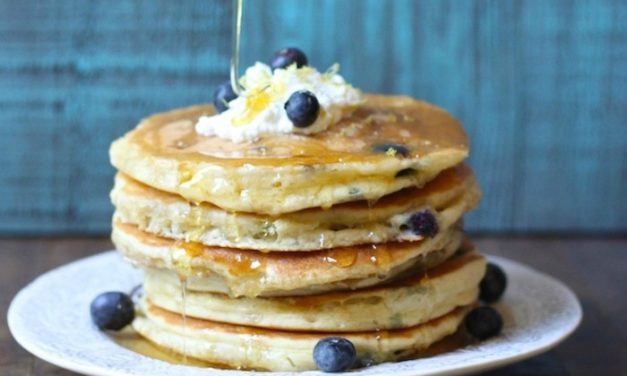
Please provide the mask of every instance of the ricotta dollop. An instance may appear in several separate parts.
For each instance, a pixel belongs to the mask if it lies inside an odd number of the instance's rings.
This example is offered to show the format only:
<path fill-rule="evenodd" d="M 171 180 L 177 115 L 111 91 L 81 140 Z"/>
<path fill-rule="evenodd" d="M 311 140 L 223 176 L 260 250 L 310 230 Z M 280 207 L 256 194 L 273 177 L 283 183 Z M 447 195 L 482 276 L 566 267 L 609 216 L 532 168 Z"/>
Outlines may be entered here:
<path fill-rule="evenodd" d="M 255 140 L 264 135 L 296 133 L 306 135 L 321 132 L 351 113 L 363 100 L 362 93 L 347 83 L 342 76 L 338 74 L 339 67 L 336 63 L 324 74 L 309 66 L 297 68 L 295 64 L 283 69 L 272 70 L 268 65 L 258 62 L 246 70 L 239 82 L 243 89 L 239 96 L 228 103 L 228 110 L 218 114 L 200 117 L 195 127 L 197 133 L 206 136 L 215 136 L 227 139 L 237 143 Z M 287 115 L 284 106 L 291 94 L 300 90 L 308 90 L 316 96 L 320 105 L 320 112 L 315 122 L 308 127 L 300 128 L 294 126 Z"/>

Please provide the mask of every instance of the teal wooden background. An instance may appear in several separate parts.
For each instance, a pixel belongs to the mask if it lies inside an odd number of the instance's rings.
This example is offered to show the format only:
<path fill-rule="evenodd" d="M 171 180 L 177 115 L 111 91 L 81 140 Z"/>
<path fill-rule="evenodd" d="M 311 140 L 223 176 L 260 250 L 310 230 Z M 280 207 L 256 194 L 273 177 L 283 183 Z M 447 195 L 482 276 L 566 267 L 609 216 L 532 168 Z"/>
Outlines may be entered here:
<path fill-rule="evenodd" d="M 276 48 L 293 45 L 307 51 L 313 64 L 323 69 L 338 60 L 347 79 L 367 91 L 410 94 L 445 107 L 464 122 L 473 143 L 471 160 L 484 190 L 484 201 L 465 223 L 472 231 L 512 232 L 627 233 L 627 2 L 619 0 L 589 1 L 418 1 L 308 0 L 302 1 L 248 0 L 244 16 L 243 65 L 268 58 Z M 209 100 L 215 84 L 226 78 L 230 51 L 231 1 L 189 0 L 87 0 L 0 0 L 0 232 L 7 234 L 107 233 L 112 209 L 107 198 L 114 170 L 108 165 L 107 148 L 110 142 L 152 112 Z"/>

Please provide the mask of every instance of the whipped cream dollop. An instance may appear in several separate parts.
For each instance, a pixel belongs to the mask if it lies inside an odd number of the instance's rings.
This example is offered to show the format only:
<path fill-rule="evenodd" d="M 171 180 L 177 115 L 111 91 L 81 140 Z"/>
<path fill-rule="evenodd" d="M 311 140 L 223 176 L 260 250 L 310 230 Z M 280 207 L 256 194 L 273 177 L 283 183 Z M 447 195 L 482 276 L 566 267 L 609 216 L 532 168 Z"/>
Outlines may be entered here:
<path fill-rule="evenodd" d="M 326 73 L 320 73 L 314 67 L 304 66 L 299 68 L 294 64 L 284 69 L 276 69 L 272 71 L 268 65 L 258 62 L 246 70 L 239 82 L 243 89 L 239 96 L 228 103 L 228 110 L 218 114 L 200 117 L 196 125 L 197 133 L 207 136 L 216 136 L 230 140 L 236 143 L 255 140 L 263 135 L 295 133 L 302 134 L 314 134 L 325 130 L 330 126 L 351 113 L 364 100 L 361 92 L 345 82 L 342 76 L 338 74 L 339 67 L 336 63 Z M 320 106 L 318 117 L 312 125 L 303 128 L 295 127 L 288 117 L 284 107 L 285 103 L 293 93 L 301 90 L 311 91 L 316 97 Z"/>

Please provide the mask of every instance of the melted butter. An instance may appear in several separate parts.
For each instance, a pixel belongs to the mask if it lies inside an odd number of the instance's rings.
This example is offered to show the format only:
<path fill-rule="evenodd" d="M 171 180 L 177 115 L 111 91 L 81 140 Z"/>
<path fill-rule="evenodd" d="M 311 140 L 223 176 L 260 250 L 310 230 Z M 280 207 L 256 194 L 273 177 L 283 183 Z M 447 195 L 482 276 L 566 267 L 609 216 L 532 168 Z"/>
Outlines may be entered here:
<path fill-rule="evenodd" d="M 213 106 L 197 106 L 155 115 L 143 121 L 140 126 L 129 134 L 130 141 L 143 147 L 152 155 L 178 159 L 182 161 L 198 160 L 235 165 L 303 165 L 397 158 L 374 152 L 372 146 L 383 143 L 395 143 L 409 148 L 411 157 L 420 157 L 446 148 L 464 152 L 468 150 L 467 138 L 459 123 L 443 110 L 425 103 L 405 97 L 366 95 L 366 103 L 349 116 L 323 132 L 308 136 L 291 134 L 263 137 L 253 142 L 236 143 L 216 137 L 208 137 L 197 134 L 194 127 L 199 116 L 214 113 Z M 255 98 L 255 108 L 263 106 L 264 98 Z"/>

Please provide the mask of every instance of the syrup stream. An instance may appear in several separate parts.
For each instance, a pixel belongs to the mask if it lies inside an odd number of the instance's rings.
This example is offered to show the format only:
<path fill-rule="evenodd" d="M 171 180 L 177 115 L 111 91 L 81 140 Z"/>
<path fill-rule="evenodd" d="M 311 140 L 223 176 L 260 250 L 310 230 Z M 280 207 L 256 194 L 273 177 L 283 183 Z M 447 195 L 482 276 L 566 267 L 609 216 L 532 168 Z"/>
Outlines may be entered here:
<path fill-rule="evenodd" d="M 183 326 L 183 331 L 184 335 L 183 342 L 183 364 L 187 364 L 187 345 L 186 338 L 188 329 L 187 326 L 186 303 L 187 277 L 181 277 L 180 281 L 181 291 L 181 310 Z"/>
<path fill-rule="evenodd" d="M 230 70 L 230 76 L 231 86 L 234 92 L 239 96 L 241 92 L 241 88 L 238 81 L 240 48 L 240 40 L 243 5 L 243 0 L 234 0 L 234 8 L 232 40 L 232 52 Z"/>

